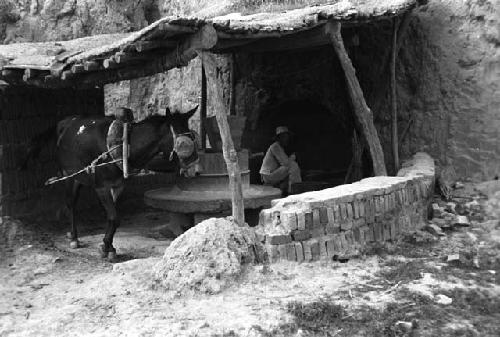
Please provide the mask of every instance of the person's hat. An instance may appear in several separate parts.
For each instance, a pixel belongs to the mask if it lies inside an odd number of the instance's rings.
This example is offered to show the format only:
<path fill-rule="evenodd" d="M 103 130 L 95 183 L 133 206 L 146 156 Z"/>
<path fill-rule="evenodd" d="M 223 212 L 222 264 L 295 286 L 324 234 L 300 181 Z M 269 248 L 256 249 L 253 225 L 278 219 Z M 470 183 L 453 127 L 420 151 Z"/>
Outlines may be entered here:
<path fill-rule="evenodd" d="M 283 126 L 278 126 L 276 129 L 276 133 L 275 135 L 277 136 L 283 133 L 289 133 L 289 134 L 291 133 L 288 128 L 289 127 Z"/>

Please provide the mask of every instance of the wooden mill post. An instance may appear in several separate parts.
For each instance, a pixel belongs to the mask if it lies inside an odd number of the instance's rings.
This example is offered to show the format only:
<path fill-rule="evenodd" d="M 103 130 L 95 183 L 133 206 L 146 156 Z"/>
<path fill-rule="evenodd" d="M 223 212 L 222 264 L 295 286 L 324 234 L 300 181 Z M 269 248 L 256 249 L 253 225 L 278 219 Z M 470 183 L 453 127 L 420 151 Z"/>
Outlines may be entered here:
<path fill-rule="evenodd" d="M 373 171 L 376 176 L 387 175 L 387 172 L 384 160 L 384 156 L 381 144 L 373 122 L 373 116 L 371 111 L 366 102 L 354 68 L 345 48 L 341 34 L 341 26 L 340 22 L 330 21 L 325 26 L 325 31 L 331 42 L 338 57 L 345 74 L 346 82 L 352 105 L 357 123 L 364 138 L 370 153 L 373 165 Z"/>
<path fill-rule="evenodd" d="M 398 122 L 397 103 L 396 80 L 397 40 L 397 36 L 398 18 L 396 17 L 393 21 L 393 26 L 391 58 L 390 74 L 391 100 L 391 113 L 392 121 L 391 125 L 392 141 L 392 149 L 394 161 L 394 165 L 395 173 L 397 174 L 399 167 L 398 130 Z"/>
<path fill-rule="evenodd" d="M 207 81 L 206 76 L 205 67 L 202 59 L 201 74 L 201 93 L 200 116 L 200 133 L 202 150 L 205 151 L 206 149 L 206 140 L 207 136 L 206 129 L 207 107 Z"/>
<path fill-rule="evenodd" d="M 229 178 L 229 187 L 231 192 L 232 208 L 232 213 L 234 221 L 240 226 L 245 226 L 244 211 L 244 203 L 240 168 L 238 162 L 236 149 L 235 150 L 227 117 L 229 111 L 227 105 L 224 103 L 221 91 L 218 87 L 213 90 L 215 94 L 214 100 L 216 117 L 221 136 L 223 148 L 223 154 L 227 167 Z M 208 53 L 203 53 L 202 57 L 205 70 L 213 80 L 217 81 L 221 80 L 220 72 L 217 66 L 217 60 L 214 54 Z"/>

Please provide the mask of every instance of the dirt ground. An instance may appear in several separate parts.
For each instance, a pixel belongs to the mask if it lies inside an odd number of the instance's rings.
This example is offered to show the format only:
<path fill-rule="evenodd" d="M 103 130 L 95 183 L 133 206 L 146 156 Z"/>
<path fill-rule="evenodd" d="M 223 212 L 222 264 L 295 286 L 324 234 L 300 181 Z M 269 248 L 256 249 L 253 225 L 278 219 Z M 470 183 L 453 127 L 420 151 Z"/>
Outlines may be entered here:
<path fill-rule="evenodd" d="M 473 219 L 470 227 L 454 228 L 445 232 L 445 236 L 434 236 L 424 231 L 409 235 L 399 242 L 373 247 L 358 258 L 347 262 L 327 261 L 300 264 L 284 263 L 273 264 L 268 271 L 262 266 L 252 266 L 236 285 L 217 295 L 179 296 L 155 288 L 151 280 L 152 267 L 159 259 L 171 240 L 164 236 L 165 214 L 146 209 L 137 214 L 126 214 L 116 242 L 121 262 L 112 264 L 100 259 L 94 249 L 101 239 L 104 222 L 97 217 L 86 218 L 82 238 L 84 247 L 75 251 L 69 250 L 63 229 L 53 224 L 29 225 L 2 257 L 0 264 L 0 336 L 300 336 L 500 336 L 500 187 L 487 190 L 489 197 L 480 197 L 481 214 Z M 462 192 L 462 200 L 475 194 L 469 184 Z M 461 259 L 447 262 L 456 253 Z"/>

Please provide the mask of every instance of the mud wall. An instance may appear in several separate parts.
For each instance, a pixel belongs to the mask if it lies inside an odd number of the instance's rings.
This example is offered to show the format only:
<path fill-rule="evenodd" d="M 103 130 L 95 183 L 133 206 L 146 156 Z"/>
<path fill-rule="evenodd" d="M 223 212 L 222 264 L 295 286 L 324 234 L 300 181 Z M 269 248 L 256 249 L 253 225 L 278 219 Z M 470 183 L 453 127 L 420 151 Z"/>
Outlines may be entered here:
<path fill-rule="evenodd" d="M 282 260 L 302 262 L 330 258 L 336 255 L 340 256 L 353 254 L 354 251 L 372 243 L 396 240 L 401 234 L 423 227 L 427 218 L 427 207 L 434 190 L 434 163 L 431 157 L 424 153 L 417 153 L 412 160 L 404 163 L 397 177 L 377 177 L 367 178 L 357 182 L 315 192 L 309 192 L 273 201 L 273 207 L 261 211 L 259 224 L 256 230 L 260 239 L 264 243 L 271 262 Z"/>
<path fill-rule="evenodd" d="M 403 141 L 401 149 L 404 158 L 417 151 L 426 151 L 436 159 L 443 175 L 451 179 L 471 176 L 474 180 L 491 179 L 500 175 L 500 93 L 500 6 L 499 0 L 441 0 L 431 1 L 417 10 L 398 59 L 397 79 L 398 83 L 398 108 L 402 118 L 401 127 L 405 127 L 409 119 L 413 119 L 407 139 Z M 382 117 L 387 120 L 389 116 L 387 109 Z M 387 133 L 388 126 L 381 133 Z"/>

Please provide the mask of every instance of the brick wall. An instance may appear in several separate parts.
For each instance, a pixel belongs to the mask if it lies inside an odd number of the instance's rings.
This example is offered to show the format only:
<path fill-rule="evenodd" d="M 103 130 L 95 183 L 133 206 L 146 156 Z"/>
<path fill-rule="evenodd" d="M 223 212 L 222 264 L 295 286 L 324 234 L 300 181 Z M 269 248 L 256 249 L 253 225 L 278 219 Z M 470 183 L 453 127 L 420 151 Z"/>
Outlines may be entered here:
<path fill-rule="evenodd" d="M 54 145 L 44 148 L 38 160 L 26 170 L 22 171 L 18 170 L 19 161 L 25 156 L 27 143 L 32 137 L 48 129 L 66 116 L 73 115 L 103 114 L 103 93 L 101 89 L 83 90 L 66 89 L 62 90 L 48 90 L 35 88 L 6 86 L 0 89 L 0 215 L 18 216 L 32 214 L 46 211 L 61 203 L 62 186 L 44 187 L 46 179 L 57 174 L 57 168 L 54 158 Z M 96 199 L 89 196 L 88 200 Z"/>
<path fill-rule="evenodd" d="M 359 248 L 370 243 L 394 240 L 402 233 L 417 229 L 424 225 L 427 217 L 427 206 L 434 190 L 434 163 L 431 157 L 424 153 L 417 153 L 412 159 L 404 163 L 397 177 L 370 177 L 354 183 L 323 190 L 295 195 L 273 201 L 272 207 L 261 211 L 256 233 L 264 243 L 271 261 L 285 260 L 302 262 L 330 258 L 336 255 L 349 254 Z"/>

